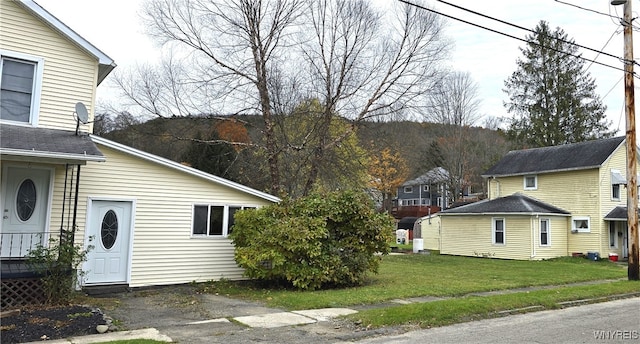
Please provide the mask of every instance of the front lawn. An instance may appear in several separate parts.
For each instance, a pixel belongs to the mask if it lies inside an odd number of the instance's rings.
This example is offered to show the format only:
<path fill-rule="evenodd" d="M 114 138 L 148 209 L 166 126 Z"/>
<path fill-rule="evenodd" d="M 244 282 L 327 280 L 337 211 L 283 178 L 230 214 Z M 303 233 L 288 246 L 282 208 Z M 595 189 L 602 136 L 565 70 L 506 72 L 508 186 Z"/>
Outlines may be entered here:
<path fill-rule="evenodd" d="M 366 327 L 370 326 L 375 327 L 406 324 L 413 324 L 425 328 L 445 325 L 500 316 L 502 311 L 510 314 L 553 309 L 563 307 L 562 302 L 581 300 L 607 301 L 609 296 L 634 293 L 640 292 L 640 283 L 636 281 L 617 281 L 611 283 L 577 286 L 568 286 L 551 289 L 529 291 L 502 295 L 482 296 L 474 296 L 448 299 L 424 303 L 416 303 L 376 309 L 366 310 L 347 316 L 350 320 L 357 321 Z"/>
<path fill-rule="evenodd" d="M 298 291 L 279 288 L 264 288 L 253 282 L 231 282 L 227 281 L 207 283 L 200 286 L 204 291 L 265 302 L 269 306 L 294 310 L 333 307 L 344 307 L 363 304 L 372 304 L 397 299 L 424 296 L 455 296 L 484 291 L 508 289 L 530 286 L 559 285 L 584 281 L 627 278 L 626 268 L 606 261 L 596 262 L 581 258 L 565 258 L 547 261 L 519 261 L 479 258 L 414 254 L 385 256 L 378 275 L 372 275 L 365 286 L 341 289 L 314 291 Z"/>

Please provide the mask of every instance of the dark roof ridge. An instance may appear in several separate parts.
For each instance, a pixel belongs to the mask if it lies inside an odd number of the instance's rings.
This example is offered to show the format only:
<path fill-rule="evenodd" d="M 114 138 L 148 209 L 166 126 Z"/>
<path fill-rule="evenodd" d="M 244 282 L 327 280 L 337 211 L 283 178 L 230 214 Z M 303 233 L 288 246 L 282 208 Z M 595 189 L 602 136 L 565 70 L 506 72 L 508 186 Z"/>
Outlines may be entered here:
<path fill-rule="evenodd" d="M 487 199 L 482 201 L 469 204 L 464 206 L 448 209 L 441 212 L 443 215 L 452 214 L 506 214 L 513 213 L 545 214 L 570 215 L 570 212 L 547 203 L 525 194 L 517 192 L 513 194 L 496 198 L 491 200 Z"/>
<path fill-rule="evenodd" d="M 625 140 L 625 136 L 619 136 L 617 137 L 553 146 L 510 151 L 482 175 L 484 177 L 522 175 L 547 172 L 566 171 L 600 167 L 609 157 Z"/>

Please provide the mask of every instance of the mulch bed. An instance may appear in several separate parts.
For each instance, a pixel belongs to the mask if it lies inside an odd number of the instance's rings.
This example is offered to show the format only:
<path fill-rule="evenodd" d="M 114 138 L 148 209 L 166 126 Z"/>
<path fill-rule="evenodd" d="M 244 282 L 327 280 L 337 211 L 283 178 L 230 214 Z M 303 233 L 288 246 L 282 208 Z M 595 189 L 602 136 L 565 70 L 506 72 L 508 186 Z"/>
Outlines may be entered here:
<path fill-rule="evenodd" d="M 99 309 L 95 309 L 83 306 L 57 306 L 55 307 L 33 307 L 21 309 L 19 314 L 6 316 L 0 319 L 0 339 L 2 343 L 21 343 L 33 341 L 39 341 L 56 339 L 60 339 L 97 333 L 96 326 L 106 323 Z"/>

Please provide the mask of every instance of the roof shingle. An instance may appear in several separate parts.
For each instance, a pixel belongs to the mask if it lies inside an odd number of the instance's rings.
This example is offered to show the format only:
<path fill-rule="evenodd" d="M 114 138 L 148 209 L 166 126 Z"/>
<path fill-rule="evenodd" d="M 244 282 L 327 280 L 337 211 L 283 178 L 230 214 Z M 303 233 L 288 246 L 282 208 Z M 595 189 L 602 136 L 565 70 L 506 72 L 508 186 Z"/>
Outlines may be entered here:
<path fill-rule="evenodd" d="M 556 146 L 512 151 L 508 153 L 499 161 L 481 176 L 485 177 L 518 175 L 556 171 L 586 169 L 598 167 L 624 142 L 625 136 Z"/>
<path fill-rule="evenodd" d="M 454 214 L 507 214 L 511 213 L 530 214 L 547 214 L 570 215 L 569 212 L 549 204 L 540 201 L 519 193 L 490 200 L 486 200 L 450 209 L 440 212 L 441 215 Z"/>
<path fill-rule="evenodd" d="M 0 154 L 4 155 L 19 156 L 44 157 L 55 159 L 63 159 L 77 161 L 104 161 L 105 159 L 103 155 L 87 134 L 76 135 L 74 131 L 39 128 L 4 124 L 0 126 Z"/>

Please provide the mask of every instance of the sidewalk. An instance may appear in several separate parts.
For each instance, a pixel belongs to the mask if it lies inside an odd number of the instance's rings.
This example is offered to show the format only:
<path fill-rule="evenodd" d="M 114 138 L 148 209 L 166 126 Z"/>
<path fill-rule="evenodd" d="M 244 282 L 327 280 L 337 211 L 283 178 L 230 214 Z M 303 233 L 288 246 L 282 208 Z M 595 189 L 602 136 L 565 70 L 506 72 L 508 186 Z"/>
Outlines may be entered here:
<path fill-rule="evenodd" d="M 75 344 L 96 343 L 124 339 L 143 338 L 169 342 L 173 340 L 183 343 L 209 343 L 214 342 L 237 343 L 250 343 L 255 341 L 272 342 L 287 342 L 330 343 L 360 339 L 371 335 L 401 333 L 407 329 L 395 328 L 380 329 L 373 331 L 364 331 L 351 324 L 335 319 L 341 316 L 357 313 L 359 310 L 388 307 L 400 304 L 421 303 L 456 298 L 456 297 L 421 297 L 393 300 L 380 304 L 355 306 L 350 308 L 332 308 L 291 311 L 265 307 L 256 303 L 208 294 L 195 294 L 191 288 L 185 286 L 174 288 L 166 288 L 149 291 L 139 291 L 118 295 L 120 305 L 112 311 L 105 311 L 109 315 L 118 320 L 131 331 L 121 331 L 54 341 L 49 343 L 71 343 Z M 614 280 L 602 280 L 555 286 L 530 287 L 468 294 L 458 297 L 502 295 L 506 294 L 564 287 L 608 283 Z M 580 304 L 605 301 L 611 298 L 600 300 L 580 300 L 563 304 L 567 307 Z M 628 295 L 620 295 L 619 298 L 640 296 L 639 292 Z M 508 315 L 513 312 L 505 311 L 502 315 Z M 514 309 L 515 313 L 523 311 Z"/>

